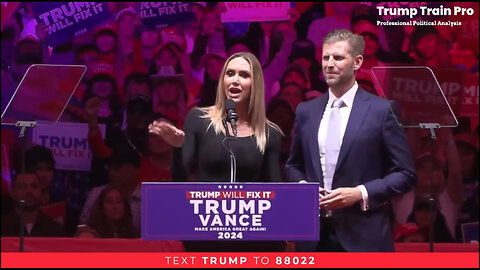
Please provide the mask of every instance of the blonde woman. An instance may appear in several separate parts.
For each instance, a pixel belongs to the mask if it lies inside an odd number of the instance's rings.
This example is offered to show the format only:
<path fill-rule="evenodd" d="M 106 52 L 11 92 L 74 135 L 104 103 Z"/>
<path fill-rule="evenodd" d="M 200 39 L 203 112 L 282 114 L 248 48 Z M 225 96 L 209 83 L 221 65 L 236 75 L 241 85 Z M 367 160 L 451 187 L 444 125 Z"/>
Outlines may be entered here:
<path fill-rule="evenodd" d="M 280 128 L 267 119 L 265 113 L 263 73 L 258 60 L 252 53 L 242 52 L 233 55 L 227 59 L 220 76 L 218 85 L 215 105 L 207 108 L 194 108 L 188 114 L 184 127 L 184 131 L 178 129 L 164 121 L 154 121 L 149 128 L 150 133 L 158 134 L 175 147 L 182 147 L 183 165 L 188 174 L 198 169 L 198 181 L 207 182 L 221 182 L 230 180 L 230 154 L 223 145 L 226 132 L 222 121 L 226 116 L 226 100 L 231 98 L 234 102 L 238 119 L 237 124 L 238 138 L 231 141 L 231 148 L 236 157 L 237 165 L 237 181 L 250 182 L 281 181 L 281 173 L 279 162 L 282 135 Z M 217 242 L 183 241 L 186 251 L 282 251 L 285 247 L 285 242 Z M 228 133 L 233 134 L 230 125 L 228 125 Z"/>
<path fill-rule="evenodd" d="M 149 128 L 150 132 L 161 136 L 175 147 L 182 147 L 183 165 L 188 174 L 198 168 L 198 181 L 209 181 L 216 182 L 230 180 L 230 161 L 229 154 L 223 145 L 226 132 L 222 121 L 226 116 L 225 104 L 227 99 L 232 99 L 235 103 L 235 107 L 238 118 L 237 124 L 238 136 L 237 140 L 231 140 L 231 147 L 237 161 L 237 181 L 251 182 L 256 181 L 281 181 L 279 164 L 280 144 L 282 134 L 279 127 L 267 119 L 265 113 L 263 73 L 258 60 L 252 53 L 241 52 L 235 54 L 228 58 L 221 73 L 217 90 L 216 102 L 214 106 L 203 108 L 194 108 L 188 113 L 183 131 L 164 121 L 154 121 Z M 228 125 L 229 134 L 233 134 L 230 125 Z"/>

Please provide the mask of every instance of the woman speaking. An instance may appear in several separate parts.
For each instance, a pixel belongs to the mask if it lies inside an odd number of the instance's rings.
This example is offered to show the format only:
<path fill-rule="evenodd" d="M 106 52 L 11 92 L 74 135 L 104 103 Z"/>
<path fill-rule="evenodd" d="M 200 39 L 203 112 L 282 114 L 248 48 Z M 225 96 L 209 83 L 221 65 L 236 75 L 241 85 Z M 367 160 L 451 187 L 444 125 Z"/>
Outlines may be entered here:
<path fill-rule="evenodd" d="M 263 73 L 258 60 L 252 53 L 241 52 L 233 55 L 227 59 L 220 76 L 218 85 L 215 105 L 210 107 L 193 109 L 188 113 L 184 127 L 184 131 L 178 129 L 168 122 L 161 120 L 154 121 L 149 127 L 150 133 L 159 135 L 175 147 L 182 147 L 182 153 L 183 167 L 189 175 L 197 171 L 196 180 L 202 182 L 228 182 L 231 176 L 230 156 L 229 147 L 235 157 L 237 171 L 236 180 L 242 182 L 256 182 L 281 181 L 279 162 L 282 134 L 280 128 L 266 118 L 264 95 L 264 82 Z M 184 243 L 186 250 L 191 251 L 282 251 L 285 246 L 285 242 L 228 242 L 224 241 L 204 242 L 193 241 Z M 232 99 L 234 105 L 226 106 Z"/>

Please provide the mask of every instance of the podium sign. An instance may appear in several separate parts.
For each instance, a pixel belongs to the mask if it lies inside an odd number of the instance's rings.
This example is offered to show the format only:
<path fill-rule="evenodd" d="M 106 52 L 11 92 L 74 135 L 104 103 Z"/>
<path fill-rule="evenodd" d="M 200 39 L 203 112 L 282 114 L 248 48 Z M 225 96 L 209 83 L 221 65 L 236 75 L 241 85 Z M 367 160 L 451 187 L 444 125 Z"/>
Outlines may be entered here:
<path fill-rule="evenodd" d="M 111 20 L 113 20 L 113 16 L 108 6 L 108 2 L 31 2 L 31 6 L 37 22 L 45 24 L 48 29 L 48 34 L 46 37 L 47 44 L 54 47 L 69 41 L 80 35 L 90 32 L 98 26 Z"/>
<path fill-rule="evenodd" d="M 142 185 L 142 239 L 147 240 L 218 240 L 242 241 L 259 240 L 319 240 L 319 233 L 318 184 L 312 183 L 301 184 L 297 183 L 155 183 L 144 183 Z"/>

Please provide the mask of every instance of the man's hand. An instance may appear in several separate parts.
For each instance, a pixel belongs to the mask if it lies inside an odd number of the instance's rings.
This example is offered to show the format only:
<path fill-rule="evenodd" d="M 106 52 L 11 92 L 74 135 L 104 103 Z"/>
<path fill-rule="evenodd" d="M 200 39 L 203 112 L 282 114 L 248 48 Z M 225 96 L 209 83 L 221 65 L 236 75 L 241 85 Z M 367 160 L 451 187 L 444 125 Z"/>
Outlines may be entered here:
<path fill-rule="evenodd" d="M 330 192 L 324 196 L 321 196 L 320 201 L 320 208 L 327 210 L 334 210 L 343 208 L 348 207 L 358 202 L 362 199 L 362 195 L 360 189 L 357 187 L 353 187 L 349 188 L 338 188 Z M 322 194 L 322 192 L 319 193 Z"/>

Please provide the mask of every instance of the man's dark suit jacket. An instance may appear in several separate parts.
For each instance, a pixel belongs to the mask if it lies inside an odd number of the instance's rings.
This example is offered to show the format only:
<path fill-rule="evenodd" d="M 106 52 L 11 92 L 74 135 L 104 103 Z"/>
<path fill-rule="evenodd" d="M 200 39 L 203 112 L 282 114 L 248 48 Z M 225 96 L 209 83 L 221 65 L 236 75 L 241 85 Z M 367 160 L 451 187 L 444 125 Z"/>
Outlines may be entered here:
<path fill-rule="evenodd" d="M 333 211 L 333 216 L 336 234 L 343 247 L 348 251 L 394 251 L 391 221 L 391 208 L 388 204 L 393 196 L 405 193 L 414 188 L 416 184 L 416 176 L 409 148 L 403 128 L 397 122 L 389 101 L 371 94 L 359 88 L 356 93 L 341 147 L 333 179 L 332 190 L 341 187 L 355 187 L 363 184 L 368 192 L 369 206 L 368 211 L 362 211 L 359 203 L 345 208 Z M 326 94 L 318 98 L 301 104 L 297 108 L 294 132 L 290 154 L 286 167 L 288 179 L 292 181 L 305 180 L 309 182 L 319 182 L 323 187 L 323 180 L 318 141 L 318 132 L 322 116 L 330 96 Z M 312 251 L 316 246 L 316 242 L 297 243 L 298 251 Z"/>

